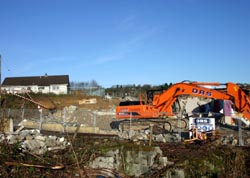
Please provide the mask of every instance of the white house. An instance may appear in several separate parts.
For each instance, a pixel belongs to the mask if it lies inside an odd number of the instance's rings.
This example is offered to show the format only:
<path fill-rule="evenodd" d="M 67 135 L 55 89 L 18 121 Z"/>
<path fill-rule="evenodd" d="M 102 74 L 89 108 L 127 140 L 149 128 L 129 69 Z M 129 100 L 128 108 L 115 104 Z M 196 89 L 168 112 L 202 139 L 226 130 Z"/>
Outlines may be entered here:
<path fill-rule="evenodd" d="M 4 91 L 14 93 L 34 92 L 35 93 L 45 93 L 64 94 L 68 94 L 70 85 L 69 80 L 69 76 L 67 75 L 54 75 L 52 76 L 46 75 L 42 76 L 38 76 L 20 77 L 9 77 L 5 78 L 2 84 L 2 91 Z"/>

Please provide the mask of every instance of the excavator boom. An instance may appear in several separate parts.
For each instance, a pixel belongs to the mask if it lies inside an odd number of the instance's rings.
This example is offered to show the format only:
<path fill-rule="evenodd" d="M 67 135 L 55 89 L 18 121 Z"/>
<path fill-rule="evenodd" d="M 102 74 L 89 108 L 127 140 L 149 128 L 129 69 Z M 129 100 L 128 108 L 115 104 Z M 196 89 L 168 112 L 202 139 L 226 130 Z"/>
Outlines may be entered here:
<path fill-rule="evenodd" d="M 184 83 L 180 82 L 182 83 L 177 83 L 173 85 L 168 89 L 161 94 L 162 95 L 157 95 L 155 96 L 152 104 L 156 108 L 161 112 L 166 112 L 168 116 L 169 115 L 173 114 L 172 111 L 172 106 L 179 96 L 184 95 L 186 95 L 200 97 L 215 99 L 228 100 L 230 99 L 230 96 L 226 94 L 216 90 L 204 87 L 203 85 L 207 86 L 212 83 L 202 83 L 201 87 L 200 84 L 196 82 L 194 83 Z M 214 86 L 218 86 L 217 82 L 216 85 L 211 85 Z"/>
<path fill-rule="evenodd" d="M 233 83 L 227 83 L 227 94 L 231 96 L 234 104 L 237 109 L 238 112 L 242 113 L 245 118 L 247 118 L 247 120 L 250 120 L 250 97 L 237 85 Z"/>

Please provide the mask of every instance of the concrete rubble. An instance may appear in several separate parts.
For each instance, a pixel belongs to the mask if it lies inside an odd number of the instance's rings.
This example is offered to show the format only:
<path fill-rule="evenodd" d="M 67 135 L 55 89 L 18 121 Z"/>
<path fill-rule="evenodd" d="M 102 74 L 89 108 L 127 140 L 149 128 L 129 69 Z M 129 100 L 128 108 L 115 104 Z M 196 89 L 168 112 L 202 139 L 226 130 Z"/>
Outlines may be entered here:
<path fill-rule="evenodd" d="M 243 146 L 250 146 L 250 132 L 245 133 L 249 136 L 242 138 L 241 143 L 240 140 L 239 135 L 235 134 L 224 135 L 216 139 L 216 144 L 219 145 Z M 133 130 L 129 131 L 119 131 L 118 134 L 119 138 L 122 139 L 126 140 L 130 140 L 134 142 L 141 142 L 143 143 L 144 141 L 149 142 L 150 138 L 150 132 L 149 134 L 148 130 L 144 131 L 136 131 Z M 187 139 L 189 138 L 180 137 L 179 133 L 170 133 L 166 134 L 152 134 L 152 142 L 170 143 L 171 142 L 180 142 L 184 140 L 182 139 Z"/>
<path fill-rule="evenodd" d="M 39 122 L 30 121 L 26 120 L 23 121 L 19 124 L 23 126 L 26 128 L 34 129 L 33 128 L 49 131 L 61 132 L 65 133 L 66 132 L 71 133 L 75 133 L 76 131 L 79 133 L 100 133 L 100 129 L 97 127 L 90 127 L 83 125 L 84 124 L 78 125 L 79 124 L 73 125 L 64 123 L 44 123 L 40 124 Z"/>
<path fill-rule="evenodd" d="M 0 139 L 1 143 L 2 141 L 6 140 L 8 144 L 20 144 L 19 149 L 23 152 L 27 152 L 38 155 L 42 155 L 48 151 L 60 150 L 64 149 L 70 144 L 64 137 L 50 136 L 46 136 L 42 135 L 38 129 L 35 129 L 31 130 L 23 130 L 21 131 L 17 134 L 12 134 L 6 135 L 8 136 L 1 134 Z"/>
<path fill-rule="evenodd" d="M 168 161 L 167 157 L 163 157 L 162 154 L 162 150 L 158 147 L 148 147 L 144 146 L 144 147 L 140 146 L 136 147 L 137 146 L 129 147 L 124 146 L 115 149 L 111 149 L 105 153 L 103 155 L 96 158 L 89 163 L 89 167 L 96 169 L 101 168 L 114 169 L 120 171 L 125 172 L 126 175 L 131 176 L 135 176 L 137 177 L 142 175 L 146 173 L 150 170 L 155 169 L 159 170 L 168 165 L 172 165 L 173 163 Z"/>
<path fill-rule="evenodd" d="M 149 141 L 150 137 L 150 133 L 146 130 L 147 131 L 141 130 L 143 131 L 136 131 L 133 130 L 129 131 L 120 131 L 118 134 L 119 138 L 124 139 L 129 139 L 135 142 L 140 141 Z M 157 142 L 164 142 L 162 143 L 171 142 L 177 142 L 181 140 L 179 134 L 152 134 L 152 141 Z"/>
<path fill-rule="evenodd" d="M 105 110 L 104 108 L 103 110 L 97 109 L 99 110 L 93 109 L 78 109 L 80 108 L 74 105 L 64 107 L 62 110 L 58 110 L 55 112 L 51 113 L 47 113 L 47 114 L 43 119 L 43 123 L 53 123 L 62 124 L 66 126 L 74 126 L 83 125 L 89 127 L 94 127 L 98 128 L 105 130 L 109 130 L 111 129 L 109 124 L 111 119 L 112 120 L 115 116 L 115 110 L 113 109 Z"/>

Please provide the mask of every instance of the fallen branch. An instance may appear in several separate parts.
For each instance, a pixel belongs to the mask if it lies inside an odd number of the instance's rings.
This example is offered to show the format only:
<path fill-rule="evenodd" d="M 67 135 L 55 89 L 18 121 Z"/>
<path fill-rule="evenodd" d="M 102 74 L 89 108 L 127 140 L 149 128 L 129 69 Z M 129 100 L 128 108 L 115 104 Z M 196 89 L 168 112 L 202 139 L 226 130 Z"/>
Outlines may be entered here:
<path fill-rule="evenodd" d="M 56 170 L 63 169 L 64 167 L 65 166 L 61 164 L 54 166 L 49 166 L 41 165 L 29 164 L 25 163 L 11 162 L 5 162 L 6 165 L 11 166 L 20 166 L 29 167 L 42 168 Z"/>
<path fill-rule="evenodd" d="M 76 153 L 74 149 L 73 144 L 69 137 L 68 132 L 66 132 L 68 140 L 70 140 L 70 153 L 72 150 L 75 159 L 76 161 L 77 166 L 79 173 L 81 177 L 82 178 L 84 177 L 85 174 L 85 170 L 83 168 L 83 171 L 80 167 L 79 161 L 77 157 Z M 78 131 L 74 132 L 77 133 L 77 132 Z M 85 176 L 85 177 L 89 177 L 87 176 Z"/>

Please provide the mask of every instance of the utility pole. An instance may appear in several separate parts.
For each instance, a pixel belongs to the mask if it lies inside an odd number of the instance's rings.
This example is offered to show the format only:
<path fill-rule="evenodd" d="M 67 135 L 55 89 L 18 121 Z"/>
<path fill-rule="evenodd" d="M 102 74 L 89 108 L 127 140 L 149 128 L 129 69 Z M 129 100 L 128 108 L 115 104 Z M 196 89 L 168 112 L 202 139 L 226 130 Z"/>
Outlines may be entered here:
<path fill-rule="evenodd" d="M 1 64 L 2 64 L 1 55 L 0 53 L 0 99 L 1 99 L 2 89 L 1 91 L 2 83 L 1 77 L 2 75 L 2 71 L 1 73 L 2 69 Z M 0 101 L 1 101 L 2 100 L 0 100 Z"/>

